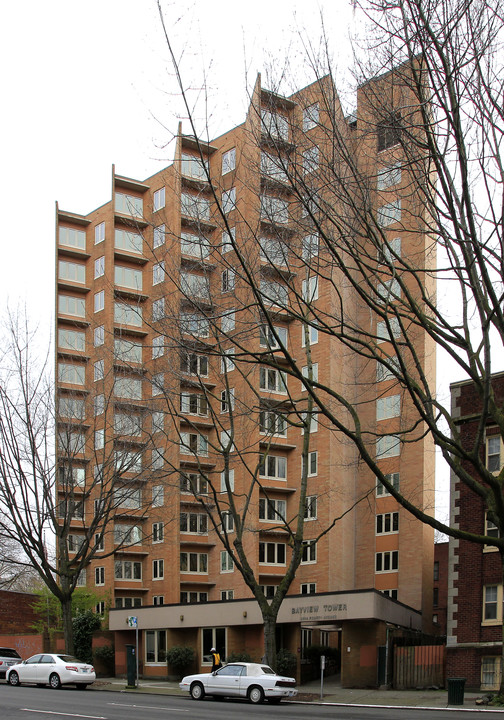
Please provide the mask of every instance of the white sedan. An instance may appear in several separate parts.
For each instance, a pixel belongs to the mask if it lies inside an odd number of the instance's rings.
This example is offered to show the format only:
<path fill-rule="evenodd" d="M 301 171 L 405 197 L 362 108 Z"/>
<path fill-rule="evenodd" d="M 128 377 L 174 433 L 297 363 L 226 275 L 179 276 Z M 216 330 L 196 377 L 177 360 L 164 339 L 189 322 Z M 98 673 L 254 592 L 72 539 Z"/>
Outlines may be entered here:
<path fill-rule="evenodd" d="M 96 677 L 93 666 L 81 662 L 72 656 L 64 654 L 50 654 L 45 653 L 35 655 L 20 663 L 11 666 L 7 672 L 7 680 L 10 685 L 17 686 L 23 683 L 31 683 L 40 686 L 47 685 L 56 690 L 65 684 L 75 684 L 77 688 L 82 690 L 95 681 Z"/>
<path fill-rule="evenodd" d="M 278 675 L 267 665 L 260 663 L 235 662 L 227 665 L 214 672 L 197 674 L 184 677 L 179 685 L 180 689 L 189 691 L 193 699 L 200 700 L 206 695 L 246 698 L 252 703 L 257 704 L 266 699 L 271 703 L 278 703 L 284 698 L 291 698 L 297 696 L 296 679 Z"/>

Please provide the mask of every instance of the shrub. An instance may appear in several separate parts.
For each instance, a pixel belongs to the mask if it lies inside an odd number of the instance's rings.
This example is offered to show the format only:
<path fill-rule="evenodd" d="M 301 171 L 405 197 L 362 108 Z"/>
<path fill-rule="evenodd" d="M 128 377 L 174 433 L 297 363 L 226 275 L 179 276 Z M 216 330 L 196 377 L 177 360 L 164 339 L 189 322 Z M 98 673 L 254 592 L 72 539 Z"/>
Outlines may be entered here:
<path fill-rule="evenodd" d="M 166 659 L 169 666 L 182 678 L 186 670 L 191 668 L 195 659 L 195 653 L 193 648 L 184 646 L 175 646 L 166 651 Z"/>
<path fill-rule="evenodd" d="M 278 651 L 277 656 L 277 665 L 276 670 L 278 674 L 286 676 L 294 676 L 296 671 L 297 665 L 297 657 L 287 649 L 283 648 Z"/>
<path fill-rule="evenodd" d="M 107 645 L 105 646 L 96 647 L 94 651 L 94 657 L 101 662 L 105 669 L 106 675 L 113 675 L 115 668 L 115 649 L 113 645 Z"/>
<path fill-rule="evenodd" d="M 93 632 L 101 627 L 101 618 L 90 610 L 84 611 L 74 617 L 72 622 L 74 635 L 74 648 L 75 656 L 82 662 L 91 664 L 93 659 L 92 652 L 92 638 Z"/>
<path fill-rule="evenodd" d="M 245 652 L 239 653 L 232 653 L 226 657 L 226 663 L 237 662 L 254 662 L 249 654 Z"/>

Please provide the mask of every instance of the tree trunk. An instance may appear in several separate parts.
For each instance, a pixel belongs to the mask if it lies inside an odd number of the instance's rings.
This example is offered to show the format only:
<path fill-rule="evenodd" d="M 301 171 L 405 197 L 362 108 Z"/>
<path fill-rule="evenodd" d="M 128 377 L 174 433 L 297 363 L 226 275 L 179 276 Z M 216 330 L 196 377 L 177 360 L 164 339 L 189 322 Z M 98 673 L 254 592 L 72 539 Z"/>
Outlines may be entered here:
<path fill-rule="evenodd" d="M 264 646 L 266 661 L 275 671 L 276 669 L 276 628 L 277 612 L 269 613 L 265 613 L 263 610 L 264 632 Z"/>
<path fill-rule="evenodd" d="M 74 649 L 73 627 L 72 620 L 72 601 L 71 597 L 60 599 L 62 614 L 63 630 L 64 634 L 65 650 L 67 654 L 74 655 Z"/>

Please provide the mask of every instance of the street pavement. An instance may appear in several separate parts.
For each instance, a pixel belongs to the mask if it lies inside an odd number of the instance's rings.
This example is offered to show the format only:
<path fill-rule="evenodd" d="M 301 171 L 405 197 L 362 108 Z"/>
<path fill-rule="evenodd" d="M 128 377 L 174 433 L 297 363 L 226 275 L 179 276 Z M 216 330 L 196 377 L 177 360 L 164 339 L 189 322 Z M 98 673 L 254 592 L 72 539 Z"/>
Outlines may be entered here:
<path fill-rule="evenodd" d="M 504 713 L 504 709 L 475 704 L 477 699 L 485 696 L 485 693 L 465 692 L 463 705 L 448 705 L 448 692 L 444 690 L 402 690 L 358 689 L 342 688 L 337 678 L 329 677 L 324 680 L 323 695 L 321 699 L 321 679 L 299 686 L 296 702 L 309 702 L 350 706 L 362 706 L 433 708 L 444 708 L 448 710 L 475 709 L 498 711 Z M 138 688 L 127 689 L 125 679 L 117 678 L 99 678 L 89 689 L 103 690 L 130 693 L 178 695 L 188 695 L 185 691 L 180 690 L 177 682 L 158 680 L 140 680 Z"/>

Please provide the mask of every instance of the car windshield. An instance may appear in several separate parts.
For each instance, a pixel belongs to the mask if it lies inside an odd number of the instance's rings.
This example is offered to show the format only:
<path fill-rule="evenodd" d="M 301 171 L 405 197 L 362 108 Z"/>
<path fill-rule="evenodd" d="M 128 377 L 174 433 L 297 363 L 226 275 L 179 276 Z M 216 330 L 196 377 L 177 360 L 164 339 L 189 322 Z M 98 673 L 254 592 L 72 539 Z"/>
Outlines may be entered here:
<path fill-rule="evenodd" d="M 17 652 L 16 650 L 7 648 L 0 648 L 0 656 L 4 657 L 17 659 L 21 659 L 21 657 Z"/>
<path fill-rule="evenodd" d="M 271 667 L 263 665 L 260 667 L 264 674 L 275 674 L 274 670 Z"/>
<path fill-rule="evenodd" d="M 81 663 L 78 659 L 73 656 L 69 655 L 57 655 L 56 657 L 66 663 L 70 662 L 75 663 Z"/>

